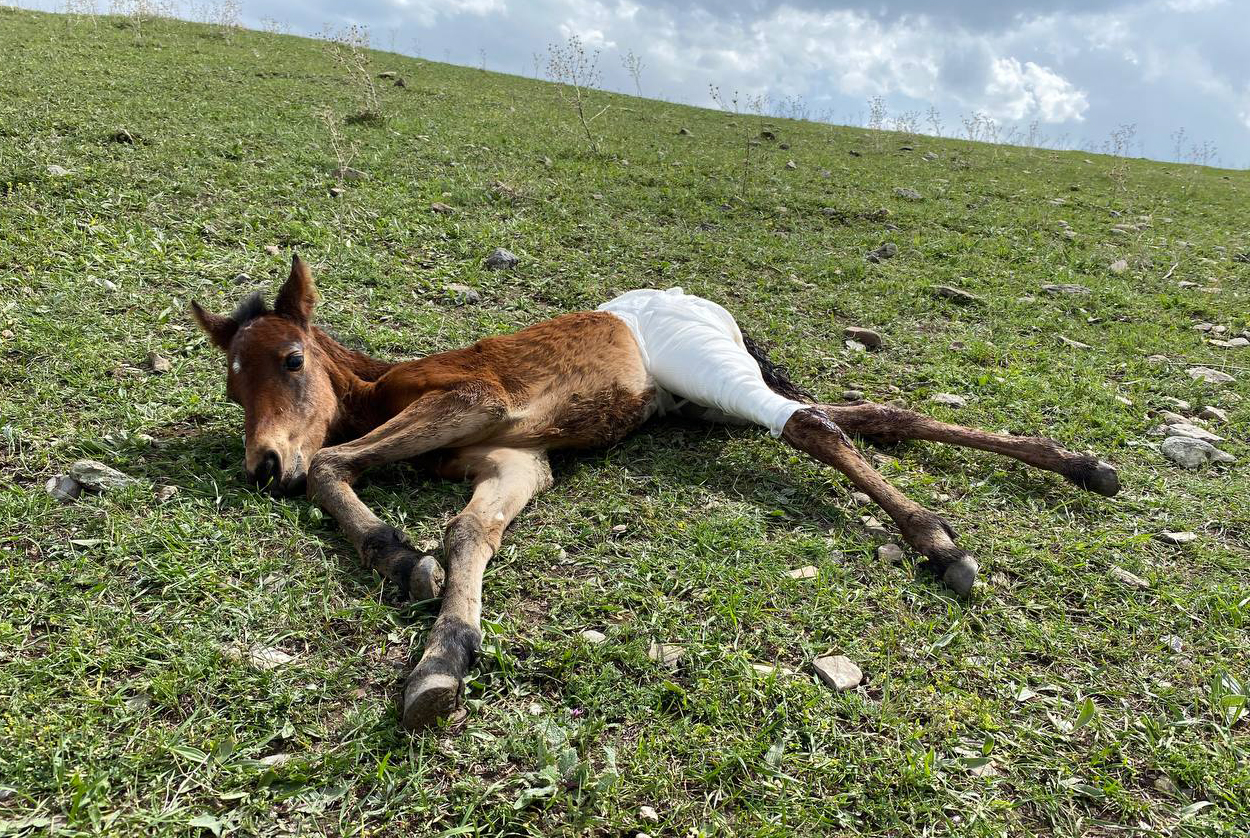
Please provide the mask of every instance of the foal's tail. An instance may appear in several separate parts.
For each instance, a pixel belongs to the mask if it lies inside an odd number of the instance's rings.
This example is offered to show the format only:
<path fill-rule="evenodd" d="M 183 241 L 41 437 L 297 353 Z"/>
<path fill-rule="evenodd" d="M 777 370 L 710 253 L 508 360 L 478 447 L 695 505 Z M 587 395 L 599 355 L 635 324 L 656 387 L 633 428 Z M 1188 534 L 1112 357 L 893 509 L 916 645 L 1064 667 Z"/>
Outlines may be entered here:
<path fill-rule="evenodd" d="M 771 361 L 763 348 L 743 332 L 742 338 L 746 349 L 759 366 L 763 378 L 768 387 L 776 393 L 786 398 L 807 403 L 817 403 L 817 398 L 791 381 L 787 370 Z"/>

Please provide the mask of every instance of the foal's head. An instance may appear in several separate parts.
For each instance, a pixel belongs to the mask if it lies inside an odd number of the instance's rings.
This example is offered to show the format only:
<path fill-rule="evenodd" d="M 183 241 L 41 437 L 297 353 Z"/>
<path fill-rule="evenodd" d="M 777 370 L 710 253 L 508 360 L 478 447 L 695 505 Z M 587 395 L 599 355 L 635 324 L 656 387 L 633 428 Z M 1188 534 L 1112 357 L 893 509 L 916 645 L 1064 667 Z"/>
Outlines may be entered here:
<path fill-rule="evenodd" d="M 317 293 L 308 267 L 294 255 L 290 276 L 284 283 L 271 311 L 258 292 L 245 299 L 231 316 L 214 315 L 192 301 L 193 316 L 214 345 L 225 353 L 227 362 L 227 396 L 245 409 L 245 467 L 249 476 L 261 486 L 288 493 L 302 492 L 308 463 L 323 444 L 339 413 L 339 401 L 331 380 L 331 362 L 319 345 L 316 329 L 310 324 Z"/>

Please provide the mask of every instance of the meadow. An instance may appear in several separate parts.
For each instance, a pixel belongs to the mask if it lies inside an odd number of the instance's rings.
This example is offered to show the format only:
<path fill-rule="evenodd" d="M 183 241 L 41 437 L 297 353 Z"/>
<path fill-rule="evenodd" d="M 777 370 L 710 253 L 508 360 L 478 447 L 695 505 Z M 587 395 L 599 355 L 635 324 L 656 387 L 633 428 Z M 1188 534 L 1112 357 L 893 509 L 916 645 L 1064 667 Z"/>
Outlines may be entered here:
<path fill-rule="evenodd" d="M 587 127 L 554 84 L 290 36 L 157 19 L 58 16 L 0 8 L 0 835 L 233 835 L 1143 835 L 1242 836 L 1250 832 L 1250 480 L 1250 348 L 1222 346 L 1250 327 L 1250 173 L 842 127 L 680 106 L 585 89 Z M 483 655 L 466 689 L 466 716 L 415 737 L 399 728 L 395 696 L 435 614 L 429 605 L 394 602 L 331 522 L 303 498 L 277 500 L 250 487 L 242 475 L 242 414 L 223 394 L 223 362 L 188 318 L 190 299 L 225 313 L 249 290 L 275 291 L 294 250 L 312 265 L 322 296 L 319 322 L 346 343 L 390 360 L 443 351 L 643 287 L 678 286 L 721 302 L 798 382 L 832 402 L 850 390 L 985 429 L 1046 435 L 1115 463 L 1125 488 L 1109 500 L 991 454 L 917 443 L 865 449 L 894 485 L 949 519 L 983 570 L 970 600 L 955 598 L 905 550 L 902 562 L 883 561 L 860 506 L 841 477 L 759 432 L 660 418 L 614 449 L 555 457 L 555 484 L 520 515 L 486 576 Z M 437 539 L 470 490 L 399 465 L 368 474 L 361 498 L 419 543 Z M 1162 411 L 1186 414 L 1238 461 L 1184 470 L 1160 454 Z M 60 503 L 44 483 L 86 457 L 136 478 L 129 486 Z M 859 688 L 835 693 L 812 674 L 814 656 L 844 654 L 864 671 Z M 846 326 L 874 328 L 884 339 L 875 352 L 844 344 Z M 483 259 L 498 246 L 520 257 L 514 270 L 487 271 Z M 683 650 L 672 668 L 647 655 L 654 641 Z M 1190 377 L 1195 365 L 1230 374 L 1221 385 Z M 1170 530 L 1197 535 L 1183 546 L 1160 540 Z M 962 396 L 962 408 L 930 401 L 939 392 Z"/>

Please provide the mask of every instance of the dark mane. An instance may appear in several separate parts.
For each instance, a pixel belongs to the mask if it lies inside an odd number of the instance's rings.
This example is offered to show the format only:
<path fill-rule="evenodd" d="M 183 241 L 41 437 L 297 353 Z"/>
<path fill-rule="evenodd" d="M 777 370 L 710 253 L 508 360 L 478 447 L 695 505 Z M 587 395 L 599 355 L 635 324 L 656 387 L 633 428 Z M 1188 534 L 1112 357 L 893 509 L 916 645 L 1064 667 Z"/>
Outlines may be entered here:
<path fill-rule="evenodd" d="M 239 327 L 257 318 L 272 313 L 265 301 L 260 291 L 255 291 L 244 298 L 238 305 L 230 317 Z"/>

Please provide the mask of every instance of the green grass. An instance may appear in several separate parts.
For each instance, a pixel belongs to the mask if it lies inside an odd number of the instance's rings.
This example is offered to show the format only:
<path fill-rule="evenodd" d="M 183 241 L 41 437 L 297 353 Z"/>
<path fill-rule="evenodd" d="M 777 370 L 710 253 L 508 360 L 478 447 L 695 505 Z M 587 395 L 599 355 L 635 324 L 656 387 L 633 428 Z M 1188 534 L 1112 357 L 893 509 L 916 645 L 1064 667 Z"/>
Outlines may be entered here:
<path fill-rule="evenodd" d="M 777 138 L 753 148 L 749 192 L 739 200 L 743 139 L 764 121 L 612 95 L 593 155 L 552 87 L 538 82 L 377 53 L 372 71 L 399 70 L 408 86 L 381 88 L 386 121 L 339 125 L 367 179 L 330 196 L 336 162 L 319 107 L 350 117 L 359 97 L 318 42 L 171 22 L 82 21 L 0 9 L 0 468 L 0 832 L 73 834 L 628 835 L 1172 834 L 1241 836 L 1250 830 L 1250 726 L 1223 713 L 1250 678 L 1250 485 L 1246 478 L 1250 352 L 1206 345 L 1196 321 L 1247 328 L 1250 174 L 770 121 Z M 680 286 L 723 302 L 803 383 L 831 400 L 850 387 L 984 428 L 1046 434 L 1116 462 L 1126 490 L 1109 501 L 1012 462 L 964 450 L 908 443 L 874 456 L 896 486 L 948 516 L 982 566 L 985 585 L 963 604 L 917 567 L 880 564 L 843 480 L 762 434 L 660 420 L 612 450 L 556 458 L 557 483 L 521 515 L 485 580 L 486 651 L 468 689 L 469 716 L 459 729 L 411 737 L 397 726 L 396 690 L 434 615 L 387 601 L 333 525 L 302 499 L 273 501 L 243 483 L 240 411 L 224 399 L 222 363 L 186 316 L 190 298 L 224 312 L 250 287 L 274 288 L 293 247 L 315 266 L 323 296 L 322 321 L 346 341 L 386 358 L 415 357 L 597 303 L 626 288 Z M 1163 461 L 1149 432 L 1168 396 L 1227 408 L 1231 467 L 1187 473 Z M 435 537 L 469 490 L 396 466 L 367 478 L 362 497 L 416 540 Z M 87 455 L 142 478 L 142 486 L 61 506 L 43 491 L 44 480 Z M 826 651 L 849 655 L 867 675 L 861 690 L 835 695 L 814 680 L 809 661 Z M 281 647 L 296 659 L 264 673 L 222 654 L 235 641 Z M 879 328 L 887 348 L 868 355 L 842 348 L 847 324 Z M 1219 388 L 1189 381 L 1189 364 L 1226 365 L 1239 382 Z M 684 646 L 682 666 L 671 674 L 646 657 L 651 639 Z M 939 282 L 980 294 L 985 305 L 962 307 L 926 291 Z M 515 272 L 487 273 L 481 259 L 497 245 L 522 257 Z M 477 287 L 483 303 L 456 308 L 443 289 L 451 281 Z M 1151 538 L 1162 529 L 1193 529 L 1200 540 L 1179 550 Z M 1132 591 L 1107 576 L 1119 564 L 1153 583 Z M 1086 284 L 1088 297 L 1050 297 L 1041 283 Z M 886 240 L 900 246 L 897 258 L 869 265 L 863 255 Z M 940 390 L 971 397 L 962 411 L 926 403 Z M 889 219 L 830 219 L 826 206 L 854 215 L 886 207 Z M 174 361 L 165 376 L 142 369 L 153 349 Z M 797 671 L 773 680 L 751 675 L 759 661 Z M 785 569 L 817 564 L 819 580 L 788 580 Z M 1110 228 L 1142 215 L 1151 224 L 1125 236 Z M 579 639 L 587 627 L 609 635 L 599 647 Z M 896 186 L 919 190 L 921 203 L 894 197 Z M 661 824 L 640 821 L 639 806 L 655 807 Z"/>

